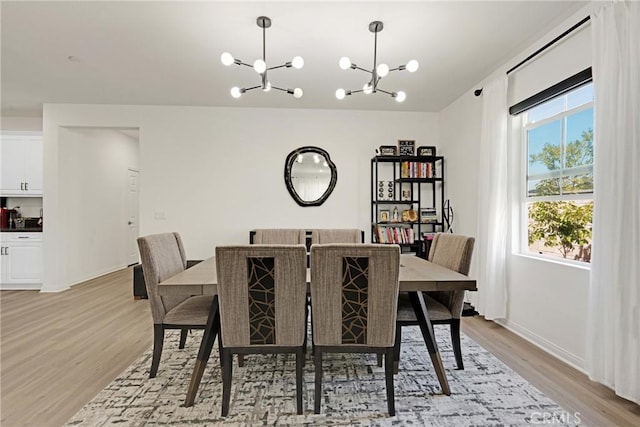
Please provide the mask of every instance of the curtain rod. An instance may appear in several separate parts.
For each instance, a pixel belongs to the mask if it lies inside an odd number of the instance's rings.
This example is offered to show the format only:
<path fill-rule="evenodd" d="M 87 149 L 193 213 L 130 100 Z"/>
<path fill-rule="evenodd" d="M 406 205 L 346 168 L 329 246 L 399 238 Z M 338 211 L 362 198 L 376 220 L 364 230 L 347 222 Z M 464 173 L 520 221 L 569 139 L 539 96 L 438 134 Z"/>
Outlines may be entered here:
<path fill-rule="evenodd" d="M 577 29 L 590 20 L 590 16 L 587 16 L 577 23 L 552 40 L 540 48 L 523 60 L 507 71 L 506 74 L 508 75 L 512 72 L 532 59 L 568 35 Z M 482 94 L 482 88 L 474 90 L 474 95 L 478 96 Z"/>

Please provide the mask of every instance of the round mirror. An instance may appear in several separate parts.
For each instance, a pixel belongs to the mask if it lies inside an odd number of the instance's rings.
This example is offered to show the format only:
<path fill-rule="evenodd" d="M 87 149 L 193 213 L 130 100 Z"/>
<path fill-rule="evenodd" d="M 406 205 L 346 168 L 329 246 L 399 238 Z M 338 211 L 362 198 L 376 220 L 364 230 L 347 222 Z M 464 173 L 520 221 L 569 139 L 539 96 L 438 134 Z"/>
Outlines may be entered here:
<path fill-rule="evenodd" d="M 320 206 L 329 197 L 335 186 L 337 179 L 337 170 L 335 165 L 331 160 L 327 152 L 319 147 L 307 146 L 296 149 L 289 154 L 286 160 L 284 174 L 286 186 L 293 199 L 301 206 Z"/>

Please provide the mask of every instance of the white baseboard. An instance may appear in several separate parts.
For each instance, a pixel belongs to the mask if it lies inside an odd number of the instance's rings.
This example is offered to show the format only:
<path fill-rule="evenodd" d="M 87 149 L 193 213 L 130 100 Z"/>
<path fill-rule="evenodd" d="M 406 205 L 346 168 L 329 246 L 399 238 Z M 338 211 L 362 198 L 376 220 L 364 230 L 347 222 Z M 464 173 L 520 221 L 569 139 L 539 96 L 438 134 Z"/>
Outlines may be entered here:
<path fill-rule="evenodd" d="M 553 343 L 545 338 L 538 335 L 516 323 L 505 319 L 502 319 L 493 321 L 540 348 L 560 360 L 581 372 L 586 374 L 585 367 L 584 369 L 585 363 L 583 358 L 578 357 Z"/>
<path fill-rule="evenodd" d="M 42 283 L 28 284 L 10 284 L 2 283 L 4 284 L 0 284 L 0 290 L 40 290 L 42 286 Z"/>
<path fill-rule="evenodd" d="M 70 287 L 77 285 L 104 275 L 126 268 L 128 267 L 123 264 L 119 264 L 96 271 L 91 273 L 87 275 L 83 278 L 74 280 L 73 283 L 70 283 L 69 286 Z"/>

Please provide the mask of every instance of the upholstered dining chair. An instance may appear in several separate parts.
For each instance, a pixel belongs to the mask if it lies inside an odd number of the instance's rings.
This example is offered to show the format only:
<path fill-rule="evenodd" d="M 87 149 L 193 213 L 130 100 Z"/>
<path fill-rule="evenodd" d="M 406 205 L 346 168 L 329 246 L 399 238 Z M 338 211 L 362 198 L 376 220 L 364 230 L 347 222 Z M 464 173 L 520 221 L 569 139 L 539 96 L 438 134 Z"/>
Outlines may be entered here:
<path fill-rule="evenodd" d="M 180 235 L 175 232 L 140 237 L 137 239 L 154 327 L 154 338 L 152 362 L 149 377 L 154 378 L 157 373 L 163 348 L 165 329 L 181 329 L 179 348 L 183 350 L 189 329 L 205 329 L 210 312 L 213 307 L 214 296 L 195 296 L 191 297 L 177 296 L 159 296 L 157 284 L 186 269 L 186 258 L 183 244 Z"/>
<path fill-rule="evenodd" d="M 302 372 L 304 360 L 304 345 L 306 326 L 306 247 L 302 245 L 252 245 L 216 247 L 216 265 L 217 271 L 222 343 L 221 349 L 223 380 L 222 416 L 227 416 L 229 410 L 232 374 L 232 358 L 234 354 L 294 353 L 296 357 L 296 400 L 297 414 L 302 414 Z"/>
<path fill-rule="evenodd" d="M 449 324 L 452 344 L 458 370 L 464 369 L 460 341 L 460 319 L 463 306 L 465 290 L 456 291 L 438 291 L 422 292 L 431 324 Z M 448 233 L 436 233 L 429 251 L 428 260 L 434 263 L 468 276 L 475 239 L 470 237 Z M 401 340 L 401 327 L 409 325 L 417 325 L 417 319 L 407 293 L 402 292 L 399 296 L 395 350 L 395 360 L 399 361 Z"/>
<path fill-rule="evenodd" d="M 305 244 L 306 237 L 304 229 L 256 229 L 253 239 L 253 244 L 284 244 L 288 245 L 301 244 Z"/>
<path fill-rule="evenodd" d="M 358 229 L 313 229 L 311 243 L 314 244 L 323 244 L 346 243 L 363 243 L 364 233 Z"/>
<path fill-rule="evenodd" d="M 316 244 L 311 247 L 311 298 L 313 313 L 313 340 L 315 348 L 315 393 L 314 412 L 320 414 L 322 379 L 323 370 L 322 361 L 323 353 L 369 353 L 384 354 L 385 364 L 385 377 L 388 412 L 392 417 L 395 413 L 393 374 L 393 353 L 397 300 L 399 285 L 400 249 L 395 245 L 367 244 Z"/>

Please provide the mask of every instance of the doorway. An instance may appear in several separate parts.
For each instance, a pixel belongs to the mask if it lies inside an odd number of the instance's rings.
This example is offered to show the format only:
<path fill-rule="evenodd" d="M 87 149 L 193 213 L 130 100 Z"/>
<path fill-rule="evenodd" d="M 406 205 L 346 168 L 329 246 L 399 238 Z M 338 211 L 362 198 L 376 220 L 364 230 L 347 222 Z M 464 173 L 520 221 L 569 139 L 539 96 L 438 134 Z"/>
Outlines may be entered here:
<path fill-rule="evenodd" d="M 139 235 L 138 216 L 138 177 L 139 171 L 129 168 L 127 171 L 127 218 L 128 240 L 127 260 L 128 266 L 134 265 L 139 262 L 139 253 L 137 243 L 137 239 Z"/>

